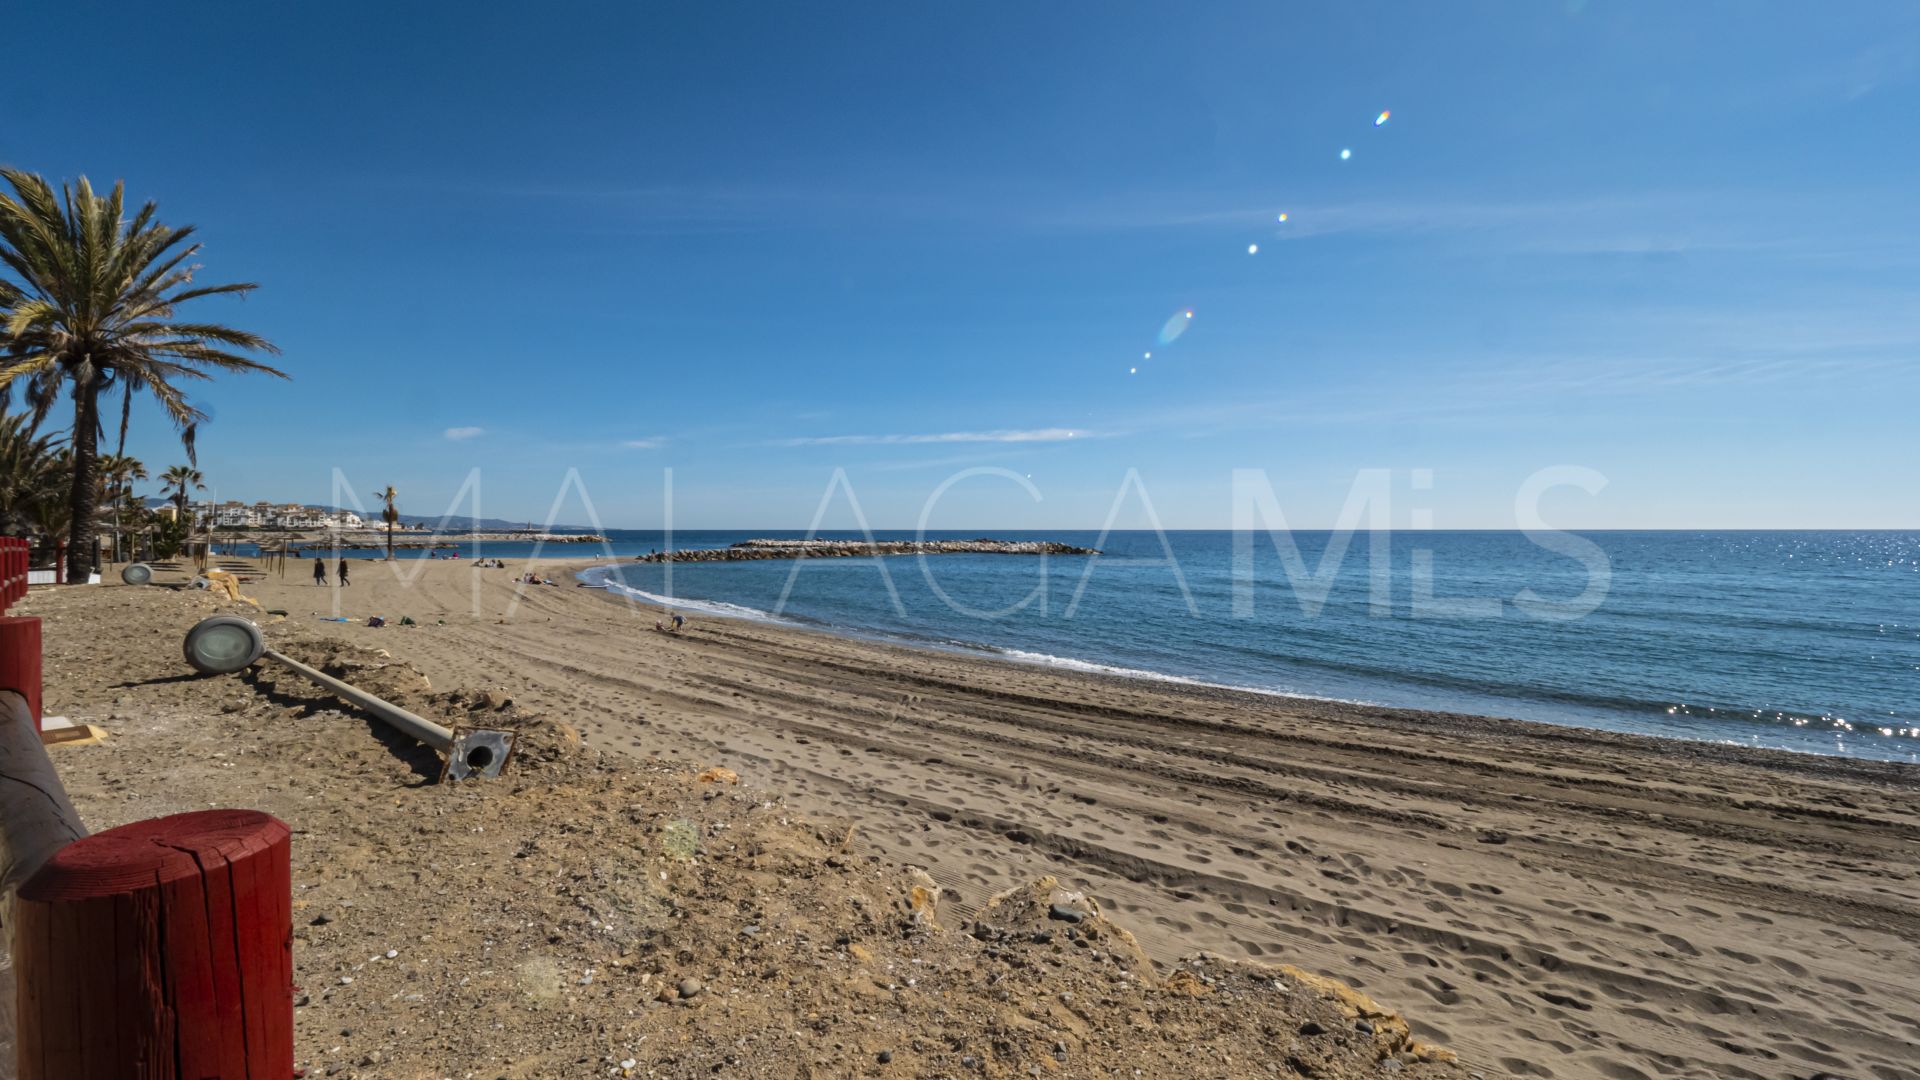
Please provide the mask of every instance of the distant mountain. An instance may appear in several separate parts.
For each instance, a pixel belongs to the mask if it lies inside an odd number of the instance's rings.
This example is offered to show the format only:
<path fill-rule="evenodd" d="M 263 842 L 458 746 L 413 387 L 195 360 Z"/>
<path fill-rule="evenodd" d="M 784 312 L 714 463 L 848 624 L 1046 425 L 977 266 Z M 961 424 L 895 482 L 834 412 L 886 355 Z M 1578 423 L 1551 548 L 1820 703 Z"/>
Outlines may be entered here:
<path fill-rule="evenodd" d="M 450 531 L 499 531 L 528 529 L 557 533 L 588 533 L 597 531 L 588 527 L 563 524 L 557 524 L 550 528 L 536 522 L 490 518 L 455 517 L 447 519 L 443 526 L 440 517 L 425 517 L 402 514 L 399 519 L 401 523 L 409 525 L 425 525 Z M 379 520 L 376 516 L 368 519 L 377 524 Z"/>

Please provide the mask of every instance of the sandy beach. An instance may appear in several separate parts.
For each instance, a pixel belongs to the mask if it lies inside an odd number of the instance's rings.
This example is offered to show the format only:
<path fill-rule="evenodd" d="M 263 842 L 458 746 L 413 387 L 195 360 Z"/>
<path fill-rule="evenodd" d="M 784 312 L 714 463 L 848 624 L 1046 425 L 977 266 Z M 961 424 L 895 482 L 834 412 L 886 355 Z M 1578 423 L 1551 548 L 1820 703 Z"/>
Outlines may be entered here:
<path fill-rule="evenodd" d="M 653 632 L 659 610 L 573 585 L 580 559 L 541 564 L 559 587 L 511 584 L 513 573 L 452 561 L 356 562 L 352 589 L 313 588 L 301 566 L 244 586 L 262 605 L 290 613 L 279 630 L 391 652 L 441 687 L 498 688 L 529 712 L 569 723 L 600 751 L 724 766 L 808 813 L 853 820 L 861 849 L 928 870 L 955 924 L 975 915 L 990 895 L 1049 874 L 1090 896 L 1159 962 L 1202 950 L 1338 976 L 1407 1015 L 1416 1033 L 1491 1071 L 1542 1077 L 1911 1077 L 1920 1075 L 1920 823 L 1913 818 L 1920 769 L 1456 716 L 1380 709 L 1128 680 L 829 636 L 752 622 L 698 618 L 678 637 Z M 370 614 L 417 626 L 365 627 Z M 167 625 L 141 628 L 170 650 Z"/>

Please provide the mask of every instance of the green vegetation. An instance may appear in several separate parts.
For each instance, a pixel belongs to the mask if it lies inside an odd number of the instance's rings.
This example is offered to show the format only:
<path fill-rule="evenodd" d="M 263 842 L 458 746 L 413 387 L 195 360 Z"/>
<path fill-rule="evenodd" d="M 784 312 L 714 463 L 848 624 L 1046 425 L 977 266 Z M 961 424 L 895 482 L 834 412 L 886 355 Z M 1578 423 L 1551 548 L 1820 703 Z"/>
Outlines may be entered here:
<path fill-rule="evenodd" d="M 668 823 L 662 833 L 661 843 L 663 852 L 677 861 L 690 861 L 700 852 L 700 833 L 697 826 L 685 819 L 677 819 Z"/>
<path fill-rule="evenodd" d="M 192 490 L 205 490 L 204 477 L 201 471 L 188 465 L 178 465 L 169 468 L 161 476 L 162 490 L 173 503 L 177 512 L 184 515 L 188 512 L 188 504 Z"/>
<path fill-rule="evenodd" d="M 0 532 L 13 536 L 25 535 L 40 529 L 46 503 L 64 503 L 69 480 L 62 438 L 36 433 L 28 417 L 21 415 L 0 416 Z"/>
<path fill-rule="evenodd" d="M 133 483 L 148 480 L 148 474 L 142 461 L 122 453 L 101 456 L 99 467 L 102 480 L 102 502 L 109 516 L 112 532 L 111 558 L 116 561 L 122 558 L 121 537 L 124 530 L 137 530 L 143 522 L 144 507 L 140 508 L 140 517 L 135 516 L 135 509 L 130 505 Z"/>
<path fill-rule="evenodd" d="M 193 285 L 199 244 L 188 242 L 195 229 L 160 225 L 152 201 L 126 219 L 122 183 L 106 195 L 97 195 L 85 176 L 58 192 L 42 177 L 10 168 L 0 170 L 13 195 L 0 194 L 0 408 L 20 389 L 34 430 L 64 397 L 72 401 L 65 527 L 69 533 L 68 580 L 85 582 L 92 568 L 101 492 L 101 395 L 121 390 L 121 446 L 135 393 L 151 395 L 173 421 L 191 464 L 197 427 L 207 418 L 180 390 L 186 379 L 210 379 L 214 372 L 260 372 L 285 378 L 284 373 L 240 353 L 277 352 L 265 338 L 221 324 L 180 321 L 175 312 L 184 303 L 211 296 L 243 295 L 255 284 Z"/>

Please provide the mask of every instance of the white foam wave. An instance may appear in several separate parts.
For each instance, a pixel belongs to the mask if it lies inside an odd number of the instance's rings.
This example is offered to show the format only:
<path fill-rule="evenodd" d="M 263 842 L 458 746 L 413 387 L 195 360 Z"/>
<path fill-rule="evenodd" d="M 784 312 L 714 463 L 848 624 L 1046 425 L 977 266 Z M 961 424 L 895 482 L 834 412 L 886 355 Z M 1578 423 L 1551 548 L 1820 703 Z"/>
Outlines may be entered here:
<path fill-rule="evenodd" d="M 1246 692 L 1278 697 L 1356 705 L 1373 705 L 1368 701 L 1302 693 L 1285 689 L 1215 682 L 1183 676 L 991 645 L 951 640 L 931 647 L 959 648 L 971 652 L 983 652 L 1018 662 L 1097 674 L 1182 685 Z M 647 602 L 681 610 L 780 625 L 817 629 L 768 611 L 719 601 L 686 599 L 659 595 L 626 585 L 618 579 L 615 565 L 585 569 L 579 576 L 596 584 L 604 583 L 608 591 L 629 595 Z M 929 644 L 882 633 L 863 634 L 856 632 L 846 635 L 925 647 Z"/>
<path fill-rule="evenodd" d="M 717 601 L 698 600 L 659 595 L 626 585 L 609 576 L 591 583 L 605 585 L 607 591 L 620 593 L 648 602 L 684 612 L 698 612 L 721 617 L 736 618 L 760 622 L 787 625 L 796 625 L 793 621 L 763 610 Z"/>
<path fill-rule="evenodd" d="M 995 649 L 999 655 L 1016 661 L 1091 673 L 1175 684 L 1252 693 L 1278 697 L 1356 705 L 1371 705 L 1376 703 L 1360 700 L 1309 694 L 1277 688 L 1222 683 L 1152 671 L 1105 664 L 1073 658 L 1013 649 Z"/>

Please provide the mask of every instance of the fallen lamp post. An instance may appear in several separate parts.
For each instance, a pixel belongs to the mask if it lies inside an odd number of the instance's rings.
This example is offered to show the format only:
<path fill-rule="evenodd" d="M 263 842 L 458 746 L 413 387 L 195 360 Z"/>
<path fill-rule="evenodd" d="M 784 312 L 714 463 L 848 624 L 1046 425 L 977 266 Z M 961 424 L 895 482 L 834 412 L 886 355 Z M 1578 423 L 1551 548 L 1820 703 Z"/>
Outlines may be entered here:
<path fill-rule="evenodd" d="M 249 620 L 228 614 L 204 619 L 188 631 L 182 646 L 187 663 L 202 674 L 233 674 L 264 658 L 277 663 L 446 756 L 441 782 L 498 777 L 513 752 L 517 733 L 508 730 L 475 728 L 448 729 L 269 648 L 259 627 Z"/>

